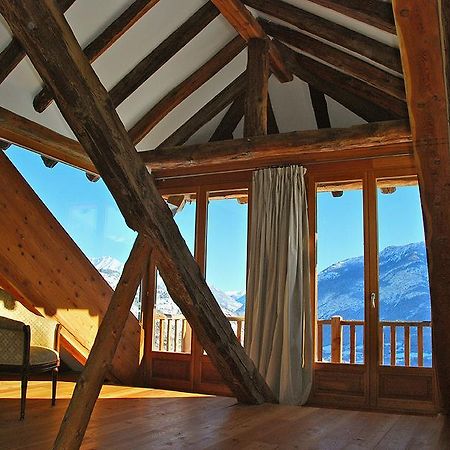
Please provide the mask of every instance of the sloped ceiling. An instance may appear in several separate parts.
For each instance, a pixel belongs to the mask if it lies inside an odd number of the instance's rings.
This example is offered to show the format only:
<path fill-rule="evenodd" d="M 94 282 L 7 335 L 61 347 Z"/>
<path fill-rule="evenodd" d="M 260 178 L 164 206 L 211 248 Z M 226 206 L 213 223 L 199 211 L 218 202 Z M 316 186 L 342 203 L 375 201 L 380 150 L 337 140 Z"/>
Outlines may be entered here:
<path fill-rule="evenodd" d="M 110 89 L 143 58 L 201 7 L 207 0 L 161 0 L 152 8 L 105 53 L 93 63 L 93 67 L 106 88 Z M 126 127 L 130 128 L 146 112 L 174 87 L 202 65 L 238 33 L 219 15 L 212 22 L 119 106 L 117 110 Z M 26 57 L 10 74 L 0 86 L 0 106 L 19 114 L 69 137 L 74 137 L 54 103 L 42 113 L 37 113 L 33 107 L 33 98 L 41 89 L 42 81 Z M 199 109 L 217 94 L 246 68 L 246 49 L 235 59 L 171 112 L 137 145 L 138 150 L 155 148 Z M 292 82 L 281 84 L 275 77 L 271 77 L 269 90 L 280 132 L 317 129 L 307 84 L 295 78 Z M 69 9 L 65 15 L 82 47 L 86 45 L 131 4 L 133 0 L 77 0 Z M 289 3 L 394 47 L 398 45 L 396 36 L 305 0 L 289 0 Z M 345 127 L 365 122 L 363 120 L 327 96 L 330 118 L 332 127 Z M 193 135 L 189 142 L 194 143 L 207 141 L 225 112 L 224 111 Z M 5 48 L 11 40 L 9 29 L 2 19 L 0 26 L 0 48 Z M 242 124 L 235 130 L 235 137 L 242 136 Z M 255 16 L 264 16 L 252 10 Z"/>

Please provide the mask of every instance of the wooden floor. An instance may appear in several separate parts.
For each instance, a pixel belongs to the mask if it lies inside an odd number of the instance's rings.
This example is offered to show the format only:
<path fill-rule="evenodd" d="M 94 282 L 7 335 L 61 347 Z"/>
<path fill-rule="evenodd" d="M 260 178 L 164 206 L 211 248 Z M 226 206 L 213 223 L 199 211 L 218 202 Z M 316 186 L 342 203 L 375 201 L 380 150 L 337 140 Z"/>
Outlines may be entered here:
<path fill-rule="evenodd" d="M 95 408 L 82 448 L 87 449 L 129 450 L 170 448 L 217 449 L 341 449 L 450 449 L 450 420 L 443 417 L 412 416 L 315 408 L 272 405 L 254 406 L 239 406 L 230 398 L 213 397 L 159 390 L 105 386 Z M 25 422 L 19 422 L 19 383 L 14 381 L 0 381 L 0 449 L 50 449 L 72 392 L 74 384 L 69 382 L 60 382 L 58 388 L 58 403 L 53 409 L 50 405 L 50 382 L 30 382 Z"/>

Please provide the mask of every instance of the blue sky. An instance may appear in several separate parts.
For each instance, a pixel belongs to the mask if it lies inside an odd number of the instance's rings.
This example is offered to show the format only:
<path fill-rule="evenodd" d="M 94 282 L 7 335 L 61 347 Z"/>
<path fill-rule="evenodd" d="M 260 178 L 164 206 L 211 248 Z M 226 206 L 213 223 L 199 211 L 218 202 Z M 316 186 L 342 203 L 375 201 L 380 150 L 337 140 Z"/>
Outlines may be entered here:
<path fill-rule="evenodd" d="M 111 195 L 102 180 L 92 183 L 87 180 L 83 172 L 61 164 L 52 169 L 45 168 L 39 156 L 12 146 L 7 152 L 8 156 L 58 220 L 88 257 L 112 256 L 123 263 L 127 258 L 137 233 L 127 227 Z M 210 201 L 208 216 L 207 265 L 207 281 L 223 291 L 245 290 L 246 238 L 248 205 L 241 205 L 234 199 Z M 319 193 L 318 198 L 318 233 L 320 237 L 318 261 L 319 271 L 338 261 L 363 255 L 362 202 L 361 191 L 346 191 L 341 198 L 333 198 L 330 193 Z M 400 245 L 423 240 L 423 227 L 417 187 L 402 187 L 391 195 L 378 194 L 380 249 L 390 245 Z M 181 213 L 174 217 L 189 247 L 193 252 L 195 227 L 195 202 L 186 205 Z"/>

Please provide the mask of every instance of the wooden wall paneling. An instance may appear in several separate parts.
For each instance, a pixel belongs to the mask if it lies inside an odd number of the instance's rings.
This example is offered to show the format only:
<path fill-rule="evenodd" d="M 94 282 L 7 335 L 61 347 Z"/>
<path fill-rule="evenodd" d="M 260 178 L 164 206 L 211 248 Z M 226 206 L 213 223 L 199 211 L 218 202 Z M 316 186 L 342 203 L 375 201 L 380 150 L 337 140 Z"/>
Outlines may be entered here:
<path fill-rule="evenodd" d="M 178 230 L 169 210 L 158 193 L 152 178 L 136 153 L 131 141 L 108 96 L 85 57 L 66 21 L 51 0 L 46 0 L 38 5 L 33 2 L 20 3 L 0 2 L 0 11 L 14 33 L 22 43 L 34 65 L 47 84 L 51 85 L 57 103 L 63 115 L 99 170 L 100 174 L 112 193 L 129 226 L 145 234 L 165 258 L 160 266 L 161 272 L 170 293 L 195 329 L 208 353 L 239 400 L 244 402 L 257 403 L 275 399 L 269 388 L 248 357 L 234 335 L 232 329 L 214 298 Z M 33 29 L 29 23 L 37 24 Z"/>

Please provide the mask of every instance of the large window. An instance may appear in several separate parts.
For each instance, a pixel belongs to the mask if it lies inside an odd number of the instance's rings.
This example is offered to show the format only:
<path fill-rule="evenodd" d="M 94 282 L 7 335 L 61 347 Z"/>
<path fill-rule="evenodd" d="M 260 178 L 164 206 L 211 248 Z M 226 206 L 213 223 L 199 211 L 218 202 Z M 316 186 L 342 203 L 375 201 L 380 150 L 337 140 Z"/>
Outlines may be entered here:
<path fill-rule="evenodd" d="M 191 349 L 192 332 L 190 326 L 178 307 L 169 294 L 166 286 L 158 271 L 157 271 L 155 302 L 153 315 L 154 319 L 153 336 L 153 350 L 157 351 L 189 353 Z M 195 242 L 196 204 L 194 194 L 183 194 L 165 197 L 167 202 L 174 215 L 174 219 L 179 228 L 180 232 L 192 254 L 194 254 Z"/>

